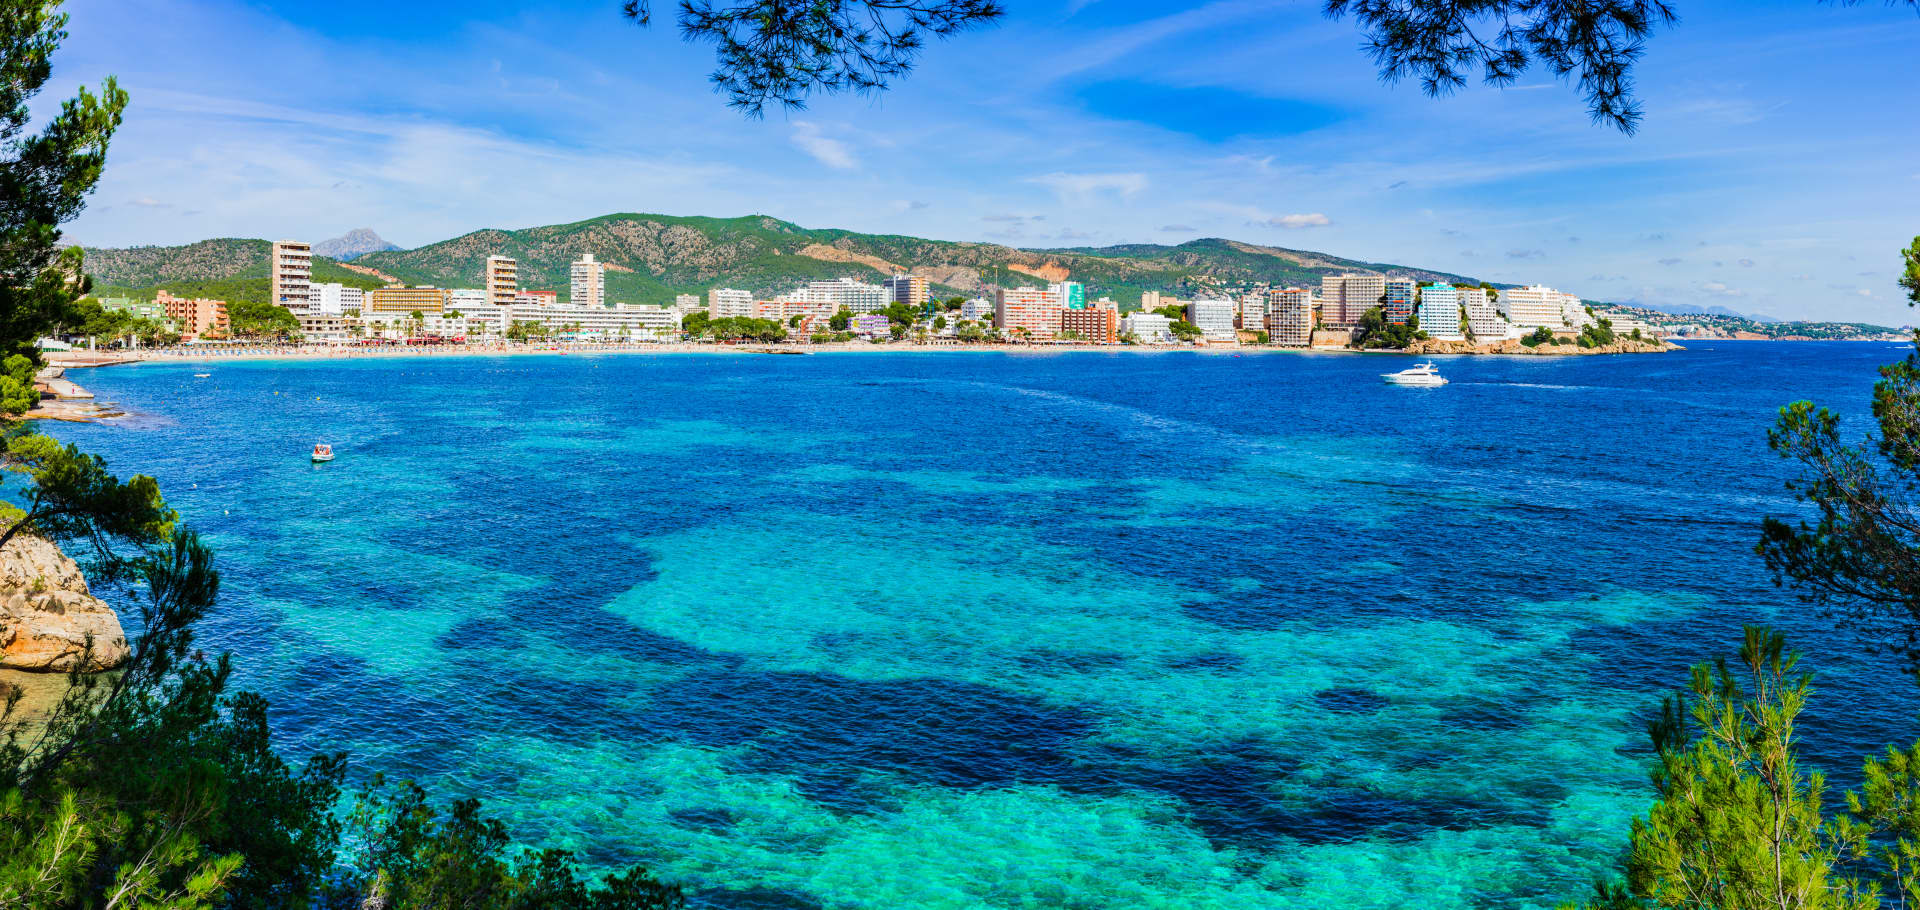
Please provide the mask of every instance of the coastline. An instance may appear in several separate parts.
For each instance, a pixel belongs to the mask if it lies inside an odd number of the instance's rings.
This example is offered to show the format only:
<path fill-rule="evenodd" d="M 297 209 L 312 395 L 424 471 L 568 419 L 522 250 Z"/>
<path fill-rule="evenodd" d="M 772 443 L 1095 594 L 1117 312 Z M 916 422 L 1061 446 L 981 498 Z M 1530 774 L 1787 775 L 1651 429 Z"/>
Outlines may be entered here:
<path fill-rule="evenodd" d="M 90 352 L 77 351 L 46 355 L 49 363 L 68 369 L 156 363 L 210 363 L 248 361 L 341 361 L 409 358 L 707 354 L 759 355 L 984 353 L 989 352 L 1024 354 L 1089 353 L 1244 355 L 1340 354 L 1422 356 L 1583 356 L 1671 352 L 1686 349 L 1670 342 L 1660 345 L 1642 344 L 1629 348 L 1583 349 L 1569 345 L 1526 348 L 1515 345 L 1439 350 L 1421 348 L 1364 350 L 1341 347 L 1295 347 L 1219 345 L 1204 346 L 1068 344 L 1003 344 L 929 345 L 911 343 L 741 344 L 681 343 L 614 344 L 433 346 L 352 348 L 285 345 L 244 346 L 227 349 Z"/>

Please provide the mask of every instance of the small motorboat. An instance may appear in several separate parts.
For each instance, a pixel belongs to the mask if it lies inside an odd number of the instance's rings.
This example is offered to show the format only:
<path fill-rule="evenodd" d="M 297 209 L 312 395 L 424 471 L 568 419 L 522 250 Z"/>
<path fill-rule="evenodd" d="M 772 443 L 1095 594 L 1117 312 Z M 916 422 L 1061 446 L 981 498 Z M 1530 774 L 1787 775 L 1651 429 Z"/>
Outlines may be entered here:
<path fill-rule="evenodd" d="M 1408 386 L 1438 387 L 1445 384 L 1449 381 L 1440 375 L 1433 363 L 1428 362 L 1394 373 L 1382 374 L 1383 380 L 1389 384 Z"/>
<path fill-rule="evenodd" d="M 192 375 L 196 378 L 207 378 L 212 374 L 206 373 L 197 373 Z"/>
<path fill-rule="evenodd" d="M 332 461 L 335 456 L 333 451 L 330 445 L 322 443 L 314 446 L 311 456 L 312 463 L 323 463 Z"/>

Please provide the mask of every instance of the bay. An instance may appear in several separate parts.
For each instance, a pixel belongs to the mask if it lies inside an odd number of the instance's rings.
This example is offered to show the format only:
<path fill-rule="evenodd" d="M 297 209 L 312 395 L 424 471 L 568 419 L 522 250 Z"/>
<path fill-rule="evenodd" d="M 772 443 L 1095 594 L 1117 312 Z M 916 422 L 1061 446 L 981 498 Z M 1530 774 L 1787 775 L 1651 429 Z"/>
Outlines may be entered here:
<path fill-rule="evenodd" d="M 1743 622 L 1780 624 L 1818 672 L 1810 757 L 1844 787 L 1865 751 L 1915 736 L 1911 683 L 1771 583 L 1753 550 L 1761 516 L 1796 511 L 1764 434 L 1780 404 L 1807 397 L 1840 409 L 1860 432 L 1874 367 L 1904 353 L 1889 343 L 1721 343 L 1639 357 L 1436 358 L 1452 384 L 1434 391 L 1381 384 L 1405 358 L 1345 355 L 883 353 L 804 357 L 698 354 L 148 364 L 87 371 L 79 381 L 140 417 L 115 425 L 53 428 L 126 473 L 149 473 L 217 550 L 224 594 L 200 641 L 234 654 L 240 684 L 266 694 L 287 753 L 348 749 L 357 772 L 416 777 L 443 795 L 480 795 L 530 845 L 575 847 L 606 866 L 642 861 L 710 907 L 1542 907 L 1579 894 L 1617 859 L 1629 819 L 1649 804 L 1644 720 L 1692 662 L 1731 652 Z M 324 440 L 340 457 L 315 467 L 305 453 Z"/>

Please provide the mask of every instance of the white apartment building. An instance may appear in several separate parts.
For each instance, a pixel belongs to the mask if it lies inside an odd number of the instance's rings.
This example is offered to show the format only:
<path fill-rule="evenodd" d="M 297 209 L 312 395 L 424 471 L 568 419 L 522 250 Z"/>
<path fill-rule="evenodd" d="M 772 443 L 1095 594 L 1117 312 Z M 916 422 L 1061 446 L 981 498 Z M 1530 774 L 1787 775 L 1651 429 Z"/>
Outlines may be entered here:
<path fill-rule="evenodd" d="M 1323 321 L 1330 325 L 1349 327 L 1356 325 L 1367 309 L 1380 305 L 1386 290 L 1386 279 L 1384 275 L 1367 273 L 1347 273 L 1349 274 L 1324 276 L 1322 284 Z"/>
<path fill-rule="evenodd" d="M 1310 290 L 1303 288 L 1288 288 L 1269 292 L 1266 310 L 1266 327 L 1271 343 L 1291 347 L 1306 347 L 1311 345 L 1314 322 L 1313 302 Z"/>
<path fill-rule="evenodd" d="M 485 283 L 488 300 L 496 305 L 503 306 L 511 305 L 518 292 L 516 259 L 494 254 L 486 259 Z"/>
<path fill-rule="evenodd" d="M 311 288 L 312 256 L 310 243 L 283 240 L 272 243 L 270 251 L 271 302 L 286 308 L 297 316 L 311 313 Z"/>
<path fill-rule="evenodd" d="M 1220 299 L 1198 299 L 1187 304 L 1187 320 L 1201 331 L 1203 337 L 1210 342 L 1236 342 L 1237 338 L 1234 322 L 1236 305 L 1232 300 Z"/>
<path fill-rule="evenodd" d="M 1142 343 L 1155 344 L 1172 342 L 1171 326 L 1172 320 L 1164 316 L 1144 311 L 1134 311 L 1123 316 L 1121 323 L 1121 332 L 1132 335 Z"/>
<path fill-rule="evenodd" d="M 1563 319 L 1567 325 L 1577 330 L 1590 325 L 1597 325 L 1597 320 L 1588 312 L 1584 303 L 1577 295 L 1562 294 L 1562 311 Z"/>
<path fill-rule="evenodd" d="M 895 302 L 891 288 L 868 284 L 844 277 L 829 281 L 816 281 L 778 298 L 784 301 L 801 301 L 819 304 L 824 307 L 824 315 L 829 317 L 840 310 L 844 309 L 856 314 L 872 313 L 885 309 L 888 303 Z M 921 303 L 924 303 L 924 279 L 919 279 L 922 287 Z"/>
<path fill-rule="evenodd" d="M 1508 321 L 1525 330 L 1541 327 L 1558 330 L 1568 327 L 1569 323 L 1566 309 L 1569 297 L 1577 308 L 1579 304 L 1578 296 L 1563 294 L 1549 287 L 1536 285 L 1499 291 L 1497 300 L 1500 312 Z"/>
<path fill-rule="evenodd" d="M 959 318 L 963 320 L 976 321 L 983 321 L 990 320 L 994 317 L 995 307 L 993 300 L 975 297 L 963 302 L 959 312 Z"/>
<path fill-rule="evenodd" d="M 1418 328 L 1433 338 L 1447 340 L 1464 340 L 1465 335 L 1461 328 L 1460 305 L 1460 296 L 1457 289 L 1448 284 L 1434 283 L 1419 289 L 1416 317 Z"/>
<path fill-rule="evenodd" d="M 574 306 L 605 307 L 605 263 L 597 262 L 591 253 L 587 253 L 571 264 L 569 303 Z"/>
<path fill-rule="evenodd" d="M 491 308 L 477 313 L 466 313 L 469 333 L 502 336 L 513 323 L 530 323 L 542 326 L 555 335 L 563 334 L 578 340 L 614 340 L 667 341 L 677 338 L 681 327 L 681 314 L 671 309 L 653 305 L 582 306 L 570 304 L 553 305 L 518 303 L 509 308 Z"/>
<path fill-rule="evenodd" d="M 684 313 L 703 308 L 699 296 L 691 294 L 680 294 L 675 296 L 674 307 Z"/>
<path fill-rule="evenodd" d="M 337 283 L 310 284 L 310 315 L 340 316 L 349 311 L 357 312 L 362 309 L 364 294 L 362 289 Z"/>
<path fill-rule="evenodd" d="M 708 293 L 708 308 L 709 316 L 714 319 L 752 316 L 754 309 L 754 295 L 748 291 L 726 288 L 713 288 Z"/>
<path fill-rule="evenodd" d="M 1482 288 L 1458 289 L 1458 296 L 1467 313 L 1469 334 L 1477 344 L 1493 343 L 1512 338 L 1518 338 L 1521 334 L 1517 327 L 1508 322 L 1493 302 L 1489 300 L 1487 290 Z"/>
<path fill-rule="evenodd" d="M 1262 292 L 1242 295 L 1239 301 L 1239 325 L 1242 330 L 1251 331 L 1266 331 L 1266 316 L 1268 309 L 1269 293 Z"/>
<path fill-rule="evenodd" d="M 467 313 L 491 306 L 498 307 L 503 306 L 493 298 L 490 291 L 478 289 L 448 289 L 445 294 L 445 310 Z M 510 299 L 505 305 L 511 306 L 514 301 Z"/>

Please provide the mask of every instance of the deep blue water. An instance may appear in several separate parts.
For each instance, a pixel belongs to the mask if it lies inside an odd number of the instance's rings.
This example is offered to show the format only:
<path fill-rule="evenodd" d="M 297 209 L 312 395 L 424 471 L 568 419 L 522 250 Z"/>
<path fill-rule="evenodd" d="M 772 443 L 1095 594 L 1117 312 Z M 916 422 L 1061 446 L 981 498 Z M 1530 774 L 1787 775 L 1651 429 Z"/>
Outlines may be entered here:
<path fill-rule="evenodd" d="M 1760 517 L 1794 509 L 1764 434 L 1780 404 L 1807 397 L 1860 415 L 1878 365 L 1903 353 L 1887 344 L 1707 343 L 1670 356 L 1442 359 L 1444 390 L 1392 389 L 1376 379 L 1404 358 L 1339 355 L 868 354 L 803 357 L 688 355 L 137 365 L 77 377 L 103 397 L 148 415 L 123 425 L 57 428 L 124 471 L 154 473 L 176 507 L 218 547 L 224 597 L 203 641 L 234 652 L 242 683 L 268 694 L 288 752 L 351 749 L 358 770 L 420 777 L 445 794 L 483 794 L 529 843 L 579 847 L 600 863 L 645 862 L 713 907 L 1531 907 L 1579 895 L 1618 855 L 1629 818 L 1648 804 L 1643 719 L 1692 662 L 1731 651 L 1744 621 L 1789 628 L 1821 685 L 1807 733 L 1814 760 L 1844 786 L 1864 751 L 1914 735 L 1912 684 L 1770 584 L 1752 550 Z M 334 443 L 340 459 L 315 468 L 305 454 L 316 440 Z"/>

